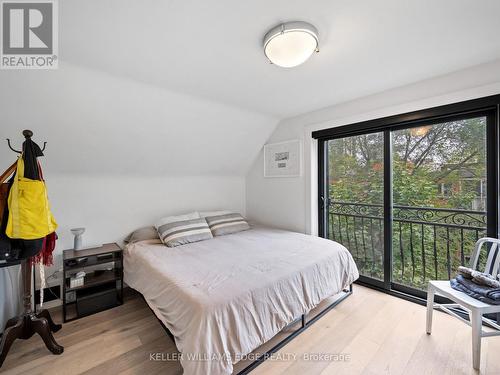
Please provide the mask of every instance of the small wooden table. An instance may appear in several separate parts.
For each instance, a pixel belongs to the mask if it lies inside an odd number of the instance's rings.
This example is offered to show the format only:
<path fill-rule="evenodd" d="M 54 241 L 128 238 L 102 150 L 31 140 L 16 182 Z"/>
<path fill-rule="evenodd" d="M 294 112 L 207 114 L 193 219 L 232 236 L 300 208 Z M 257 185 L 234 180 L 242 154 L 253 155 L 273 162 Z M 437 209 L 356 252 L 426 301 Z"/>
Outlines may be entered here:
<path fill-rule="evenodd" d="M 63 251 L 63 320 L 66 322 L 73 320 L 123 304 L 123 250 L 115 243 L 111 243 L 95 248 L 91 248 L 80 250 L 67 250 Z M 83 285 L 75 286 L 71 287 L 70 282 L 71 278 L 76 275 L 80 271 L 86 271 L 85 275 Z"/>

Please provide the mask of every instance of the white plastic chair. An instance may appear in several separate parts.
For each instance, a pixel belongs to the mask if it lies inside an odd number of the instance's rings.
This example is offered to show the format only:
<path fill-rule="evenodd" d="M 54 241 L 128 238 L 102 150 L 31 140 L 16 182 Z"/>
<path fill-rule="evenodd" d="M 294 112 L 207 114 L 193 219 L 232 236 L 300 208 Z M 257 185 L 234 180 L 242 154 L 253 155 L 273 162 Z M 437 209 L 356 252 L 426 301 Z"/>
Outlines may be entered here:
<path fill-rule="evenodd" d="M 443 281 L 429 281 L 428 288 L 426 330 L 427 334 L 431 334 L 433 310 L 434 308 L 439 309 L 461 320 L 472 327 L 472 342 L 473 368 L 479 370 L 480 365 L 481 337 L 500 336 L 500 325 L 495 321 L 486 318 L 482 315 L 492 313 L 500 313 L 500 305 L 491 305 L 480 301 L 452 288 L 448 279 Z M 481 250 L 484 244 L 491 244 L 484 272 L 491 274 L 496 276 L 499 272 L 500 254 L 500 240 L 486 237 L 480 239 L 476 242 L 474 251 L 470 260 L 470 268 L 477 270 Z M 434 303 L 434 294 L 446 297 L 454 302 L 449 304 L 438 304 Z M 465 310 L 469 315 L 470 321 L 466 320 L 450 308 Z M 498 331 L 485 332 L 481 329 L 483 321 L 487 322 L 491 326 Z"/>

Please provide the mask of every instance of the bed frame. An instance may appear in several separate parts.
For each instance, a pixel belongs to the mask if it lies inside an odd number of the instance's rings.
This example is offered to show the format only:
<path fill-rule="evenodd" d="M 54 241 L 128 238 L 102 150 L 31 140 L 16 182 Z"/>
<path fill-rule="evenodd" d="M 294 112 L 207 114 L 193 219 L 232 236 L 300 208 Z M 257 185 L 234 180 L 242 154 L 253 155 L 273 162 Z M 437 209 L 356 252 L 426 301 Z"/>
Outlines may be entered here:
<path fill-rule="evenodd" d="M 307 320 L 306 314 L 302 314 L 299 318 L 289 324 L 292 325 L 300 321 L 301 323 L 301 327 L 293 332 L 264 353 L 260 354 L 256 360 L 251 363 L 236 375 L 245 375 L 249 373 L 262 363 L 274 353 L 276 352 L 304 331 L 328 312 L 343 301 L 353 293 L 353 288 L 351 283 L 348 289 L 343 290 L 344 294 L 332 303 L 326 307 L 311 319 Z M 156 317 L 167 334 L 175 344 L 175 339 L 173 335 L 163 323 L 155 314 Z M 141 293 L 141 297 L 145 298 Z"/>

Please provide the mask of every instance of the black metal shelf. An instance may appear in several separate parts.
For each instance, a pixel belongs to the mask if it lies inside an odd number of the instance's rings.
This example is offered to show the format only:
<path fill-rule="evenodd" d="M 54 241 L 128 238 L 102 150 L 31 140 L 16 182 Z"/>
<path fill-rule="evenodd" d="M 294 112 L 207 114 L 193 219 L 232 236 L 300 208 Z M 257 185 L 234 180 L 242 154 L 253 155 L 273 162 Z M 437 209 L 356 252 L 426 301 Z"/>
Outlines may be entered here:
<path fill-rule="evenodd" d="M 86 249 L 81 251 L 67 250 L 63 252 L 63 273 L 64 277 L 63 288 L 63 321 L 67 322 L 123 304 L 123 256 L 122 249 L 116 244 L 106 244 L 99 248 Z M 82 270 L 88 269 L 91 268 L 85 276 L 83 285 L 78 286 L 71 288 L 70 283 L 71 276 Z M 113 264 L 112 269 L 95 269 L 100 265 L 109 264 Z"/>
<path fill-rule="evenodd" d="M 95 273 L 91 273 L 87 274 L 84 278 L 84 283 L 83 285 L 71 288 L 70 286 L 70 278 L 66 277 L 66 292 L 80 290 L 109 283 L 113 281 L 121 280 L 121 272 L 118 268 L 113 270 L 106 270 L 96 276 Z"/>

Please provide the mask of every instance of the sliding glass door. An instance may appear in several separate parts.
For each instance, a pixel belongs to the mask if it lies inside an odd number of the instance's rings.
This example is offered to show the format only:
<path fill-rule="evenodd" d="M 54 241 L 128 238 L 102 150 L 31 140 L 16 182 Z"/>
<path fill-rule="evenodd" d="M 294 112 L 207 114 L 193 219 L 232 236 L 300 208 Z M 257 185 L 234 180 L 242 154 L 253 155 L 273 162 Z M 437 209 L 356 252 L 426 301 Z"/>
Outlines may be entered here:
<path fill-rule="evenodd" d="M 484 235 L 498 237 L 498 108 L 461 113 L 454 113 L 436 118 L 428 118 L 406 122 L 397 122 L 393 117 L 386 126 L 377 121 L 377 132 L 368 125 L 363 133 L 363 125 L 340 128 L 337 135 L 334 127 L 326 136 L 319 137 L 319 160 L 320 232 L 324 237 L 343 244 L 351 253 L 360 271 L 360 281 L 380 288 L 422 296 L 430 279 L 448 279 L 454 275 L 458 266 L 467 262 L 476 240 Z"/>
<path fill-rule="evenodd" d="M 392 281 L 406 287 L 425 290 L 429 279 L 450 279 L 455 273 L 458 266 L 466 263 L 466 257 L 469 256 L 477 239 L 486 235 L 487 225 L 487 151 L 486 138 L 487 132 L 486 117 L 481 116 L 397 130 L 392 133 L 393 207 L 392 264 Z"/>

